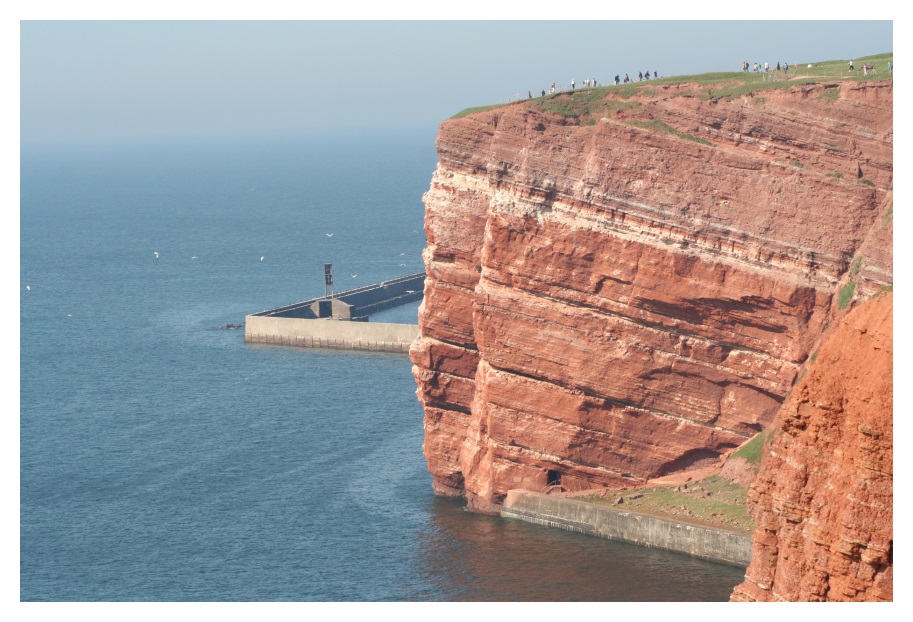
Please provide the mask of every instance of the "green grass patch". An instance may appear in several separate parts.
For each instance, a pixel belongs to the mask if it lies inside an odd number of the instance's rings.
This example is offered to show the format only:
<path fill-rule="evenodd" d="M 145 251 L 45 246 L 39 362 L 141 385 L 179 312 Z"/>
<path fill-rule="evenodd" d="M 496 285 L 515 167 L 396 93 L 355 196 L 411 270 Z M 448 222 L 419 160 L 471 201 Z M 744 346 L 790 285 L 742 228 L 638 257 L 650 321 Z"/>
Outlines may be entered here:
<path fill-rule="evenodd" d="M 706 139 L 685 133 L 679 131 L 658 119 L 654 119 L 650 121 L 640 121 L 634 120 L 629 122 L 634 126 L 662 133 L 668 133 L 683 139 L 700 143 L 705 145 L 712 146 L 712 144 Z"/>
<path fill-rule="evenodd" d="M 810 362 L 814 363 L 816 360 L 818 352 L 817 353 L 817 350 L 811 354 L 810 358 Z"/>
<path fill-rule="evenodd" d="M 850 271 L 851 276 L 855 276 L 858 275 L 861 269 L 862 261 L 862 256 L 860 255 L 855 258 L 851 264 Z"/>
<path fill-rule="evenodd" d="M 846 309 L 852 299 L 855 289 L 856 284 L 853 282 L 847 282 L 841 289 L 838 295 L 838 306 L 840 310 Z"/>
<path fill-rule="evenodd" d="M 885 224 L 889 223 L 892 219 L 893 209 L 893 202 L 883 217 L 883 220 Z"/>
<path fill-rule="evenodd" d="M 753 105 L 760 106 L 765 104 L 766 102 L 766 98 L 764 97 L 755 97 L 752 101 Z"/>
<path fill-rule="evenodd" d="M 605 97 L 610 87 L 599 87 L 590 89 L 584 89 L 552 95 L 537 102 L 541 110 L 568 117 L 578 118 L 595 115 L 602 116 L 606 107 Z"/>
<path fill-rule="evenodd" d="M 865 185 L 873 187 L 875 186 L 874 182 L 866 178 L 860 178 L 859 182 Z"/>
<path fill-rule="evenodd" d="M 746 505 L 747 489 L 719 476 L 712 476 L 702 480 L 675 487 L 658 487 L 617 492 L 605 497 L 599 496 L 581 497 L 580 500 L 602 505 L 610 505 L 622 510 L 642 513 L 669 519 L 706 525 L 746 533 L 752 533 L 756 527 L 748 514 Z M 616 503 L 620 496 L 622 503 Z"/>
<path fill-rule="evenodd" d="M 791 160 L 791 165 L 795 167 L 801 168 L 804 166 L 800 161 L 794 160 L 792 162 Z"/>
<path fill-rule="evenodd" d="M 607 115 L 619 112 L 625 110 L 633 110 L 642 108 L 642 103 L 638 101 L 621 101 L 612 99 L 605 102 L 605 114 Z"/>
<path fill-rule="evenodd" d="M 454 119 L 464 117 L 474 113 L 490 110 L 504 106 L 509 104 L 494 104 L 492 105 L 482 106 L 467 108 L 457 113 L 450 118 Z"/>
<path fill-rule="evenodd" d="M 738 450 L 732 454 L 730 458 L 741 458 L 745 460 L 757 470 L 760 464 L 762 452 L 763 448 L 770 436 L 770 431 L 762 431 L 755 436 Z"/>
<path fill-rule="evenodd" d="M 824 176 L 838 179 L 842 179 L 843 175 L 842 173 L 828 173 Z"/>
<path fill-rule="evenodd" d="M 893 285 L 881 286 L 873 295 L 872 298 L 878 297 L 886 293 L 893 291 Z"/>

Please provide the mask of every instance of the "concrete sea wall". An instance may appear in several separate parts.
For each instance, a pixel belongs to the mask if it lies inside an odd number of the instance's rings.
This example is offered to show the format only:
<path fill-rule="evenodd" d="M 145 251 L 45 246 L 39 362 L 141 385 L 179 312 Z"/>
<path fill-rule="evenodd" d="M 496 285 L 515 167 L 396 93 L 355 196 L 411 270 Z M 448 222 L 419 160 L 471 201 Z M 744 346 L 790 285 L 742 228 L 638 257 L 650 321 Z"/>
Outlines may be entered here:
<path fill-rule="evenodd" d="M 330 319 L 306 319 L 253 315 L 247 315 L 245 321 L 245 342 L 277 344 L 296 346 L 367 350 L 403 353 L 408 353 L 411 343 L 418 335 L 418 325 L 342 321 Z"/>
<path fill-rule="evenodd" d="M 751 560 L 752 550 L 752 540 L 750 535 L 673 521 L 570 499 L 519 490 L 509 490 L 502 508 L 501 516 L 568 530 L 604 538 L 683 553 L 699 558 L 747 568 Z"/>

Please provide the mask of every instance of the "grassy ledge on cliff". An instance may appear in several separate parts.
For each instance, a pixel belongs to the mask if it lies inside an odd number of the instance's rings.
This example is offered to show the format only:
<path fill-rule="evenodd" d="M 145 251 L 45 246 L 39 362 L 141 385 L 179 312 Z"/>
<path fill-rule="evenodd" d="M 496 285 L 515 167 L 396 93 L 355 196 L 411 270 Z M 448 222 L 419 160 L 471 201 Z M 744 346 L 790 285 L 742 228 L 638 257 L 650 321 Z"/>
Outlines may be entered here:
<path fill-rule="evenodd" d="M 635 100 L 627 103 L 627 99 L 648 97 L 666 87 L 686 83 L 694 88 L 682 94 L 708 100 L 728 100 L 748 94 L 754 95 L 757 105 L 763 105 L 763 92 L 788 88 L 798 85 L 837 81 L 861 81 L 890 79 L 894 76 L 888 69 L 888 63 L 893 64 L 893 51 L 854 59 L 854 70 L 849 70 L 849 59 L 796 64 L 783 71 L 718 72 L 683 76 L 672 76 L 624 84 L 568 90 L 534 98 L 467 108 L 450 117 L 457 118 L 522 102 L 538 110 L 558 114 L 581 124 L 594 124 L 598 119 L 625 109 L 640 106 Z M 863 72 L 863 65 L 874 66 L 873 70 Z M 822 97 L 835 96 L 823 92 Z"/>
<path fill-rule="evenodd" d="M 663 480 L 656 480 L 655 485 L 620 491 L 605 490 L 601 493 L 588 492 L 573 496 L 578 500 L 603 505 L 610 505 L 619 509 L 650 515 L 675 521 L 711 527 L 750 534 L 756 529 L 756 524 L 749 515 L 746 503 L 749 487 L 759 469 L 763 447 L 770 435 L 768 430 L 757 435 L 732 454 L 718 471 L 711 475 L 705 474 L 716 469 L 705 469 L 688 476 L 679 476 L 673 483 L 663 484 Z"/>

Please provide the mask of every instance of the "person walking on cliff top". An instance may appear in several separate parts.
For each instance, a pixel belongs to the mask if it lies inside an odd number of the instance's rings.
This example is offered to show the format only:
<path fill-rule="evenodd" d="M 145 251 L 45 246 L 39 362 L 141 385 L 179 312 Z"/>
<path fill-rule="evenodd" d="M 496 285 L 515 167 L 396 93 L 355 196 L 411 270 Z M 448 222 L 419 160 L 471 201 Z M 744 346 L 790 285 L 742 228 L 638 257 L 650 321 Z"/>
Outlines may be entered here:
<path fill-rule="evenodd" d="M 571 81 L 571 89 L 574 90 L 575 88 L 575 82 L 573 78 Z"/>
<path fill-rule="evenodd" d="M 550 88 L 550 93 L 553 94 L 555 93 L 555 89 L 556 87 L 555 82 L 552 82 Z"/>
<path fill-rule="evenodd" d="M 854 71 L 854 61 L 851 59 L 848 64 L 849 69 L 850 71 Z"/>

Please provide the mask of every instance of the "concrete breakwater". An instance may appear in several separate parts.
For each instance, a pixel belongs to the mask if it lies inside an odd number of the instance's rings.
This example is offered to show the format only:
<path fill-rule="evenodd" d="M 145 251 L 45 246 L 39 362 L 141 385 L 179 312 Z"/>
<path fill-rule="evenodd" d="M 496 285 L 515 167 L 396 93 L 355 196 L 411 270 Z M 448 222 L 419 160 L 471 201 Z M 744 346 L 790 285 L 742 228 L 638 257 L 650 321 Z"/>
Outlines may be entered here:
<path fill-rule="evenodd" d="M 414 324 L 375 323 L 368 321 L 370 314 L 422 299 L 425 273 L 422 272 L 343 292 L 330 297 L 316 298 L 248 315 L 245 319 L 245 342 L 264 343 L 297 346 L 362 350 L 408 353 L 410 345 L 418 335 L 418 326 Z"/>
<path fill-rule="evenodd" d="M 683 553 L 699 558 L 746 568 L 751 561 L 752 547 L 751 535 L 674 521 L 565 498 L 556 497 L 523 490 L 509 490 L 502 508 L 501 516 L 568 530 L 604 538 Z"/>
<path fill-rule="evenodd" d="M 338 321 L 331 319 L 307 319 L 272 317 L 248 315 L 245 324 L 245 341 L 252 343 L 264 343 L 296 346 L 363 350 L 408 353 L 410 345 L 418 335 L 418 325 Z"/>
<path fill-rule="evenodd" d="M 252 314 L 246 317 L 274 317 L 308 319 L 332 318 L 339 320 L 366 321 L 370 314 L 423 299 L 425 273 L 421 272 L 342 292 L 331 297 L 320 297 Z"/>

